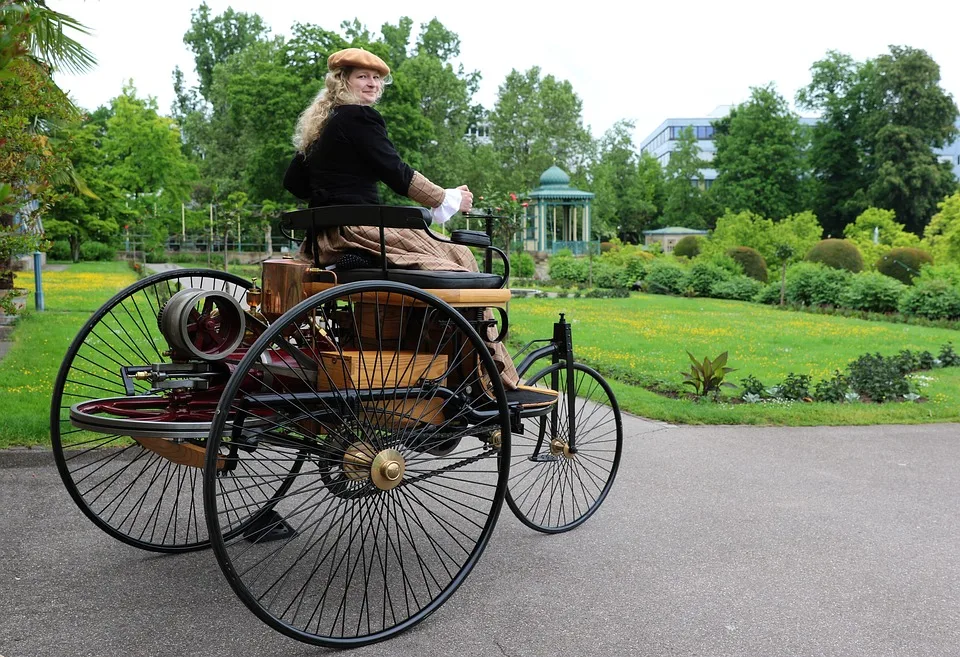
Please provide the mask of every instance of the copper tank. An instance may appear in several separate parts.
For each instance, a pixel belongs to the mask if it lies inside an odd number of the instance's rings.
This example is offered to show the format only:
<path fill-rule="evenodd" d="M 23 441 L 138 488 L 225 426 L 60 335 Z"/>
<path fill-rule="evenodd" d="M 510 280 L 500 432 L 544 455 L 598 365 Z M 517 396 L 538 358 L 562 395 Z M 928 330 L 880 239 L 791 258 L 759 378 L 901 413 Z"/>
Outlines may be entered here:
<path fill-rule="evenodd" d="M 270 321 L 274 321 L 287 311 L 305 298 L 303 280 L 306 270 L 312 266 L 310 262 L 288 258 L 266 259 L 262 264 L 262 302 L 261 311 Z"/>

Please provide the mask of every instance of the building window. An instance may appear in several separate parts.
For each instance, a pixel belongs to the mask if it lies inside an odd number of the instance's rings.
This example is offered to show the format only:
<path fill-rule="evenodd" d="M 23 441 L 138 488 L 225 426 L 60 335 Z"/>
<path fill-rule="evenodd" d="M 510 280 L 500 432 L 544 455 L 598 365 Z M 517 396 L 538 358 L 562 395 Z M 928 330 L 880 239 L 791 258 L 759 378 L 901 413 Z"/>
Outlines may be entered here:
<path fill-rule="evenodd" d="M 696 126 L 695 130 L 696 132 L 696 138 L 699 140 L 708 140 L 713 138 L 714 134 L 714 126 Z"/>

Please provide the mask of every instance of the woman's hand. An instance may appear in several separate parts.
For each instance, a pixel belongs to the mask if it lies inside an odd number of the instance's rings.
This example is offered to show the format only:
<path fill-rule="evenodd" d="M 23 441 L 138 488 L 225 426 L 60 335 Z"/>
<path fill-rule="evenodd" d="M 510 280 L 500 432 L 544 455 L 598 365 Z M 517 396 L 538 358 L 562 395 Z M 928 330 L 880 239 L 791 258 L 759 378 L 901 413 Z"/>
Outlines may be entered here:
<path fill-rule="evenodd" d="M 456 188 L 461 191 L 461 195 L 460 212 L 469 212 L 473 206 L 473 194 L 469 190 L 467 185 L 462 185 Z"/>

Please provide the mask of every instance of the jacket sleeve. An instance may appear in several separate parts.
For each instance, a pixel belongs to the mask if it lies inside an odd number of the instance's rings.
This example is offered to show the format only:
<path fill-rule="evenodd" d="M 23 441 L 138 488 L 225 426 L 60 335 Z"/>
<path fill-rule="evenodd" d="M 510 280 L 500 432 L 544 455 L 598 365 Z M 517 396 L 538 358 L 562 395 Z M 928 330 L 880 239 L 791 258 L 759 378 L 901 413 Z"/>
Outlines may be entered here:
<path fill-rule="evenodd" d="M 291 161 L 284 176 L 283 183 L 284 187 L 292 194 L 299 199 L 306 200 L 310 198 L 311 194 L 311 189 L 309 183 L 309 177 L 303 154 L 298 152 Z"/>
<path fill-rule="evenodd" d="M 343 129 L 349 131 L 348 139 L 357 146 L 358 152 L 375 175 L 395 192 L 404 196 L 408 195 L 414 172 L 400 157 L 387 134 L 385 123 L 380 113 L 370 107 L 356 106 L 359 111 L 351 112 L 352 121 L 347 122 Z"/>

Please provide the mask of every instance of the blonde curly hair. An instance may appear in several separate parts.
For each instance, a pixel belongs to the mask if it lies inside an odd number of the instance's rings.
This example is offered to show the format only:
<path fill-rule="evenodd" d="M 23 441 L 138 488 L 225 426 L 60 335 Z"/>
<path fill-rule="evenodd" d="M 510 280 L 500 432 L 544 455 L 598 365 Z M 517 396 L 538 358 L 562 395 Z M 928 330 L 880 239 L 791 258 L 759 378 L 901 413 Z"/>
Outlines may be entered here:
<path fill-rule="evenodd" d="M 307 149 L 320 135 L 336 107 L 349 104 L 359 104 L 359 98 L 350 90 L 348 82 L 354 68 L 340 68 L 327 73 L 324 86 L 311 103 L 299 116 L 293 137 L 293 144 L 299 153 L 305 154 Z M 388 75 L 382 82 L 381 89 L 381 96 L 384 87 L 392 81 Z"/>

